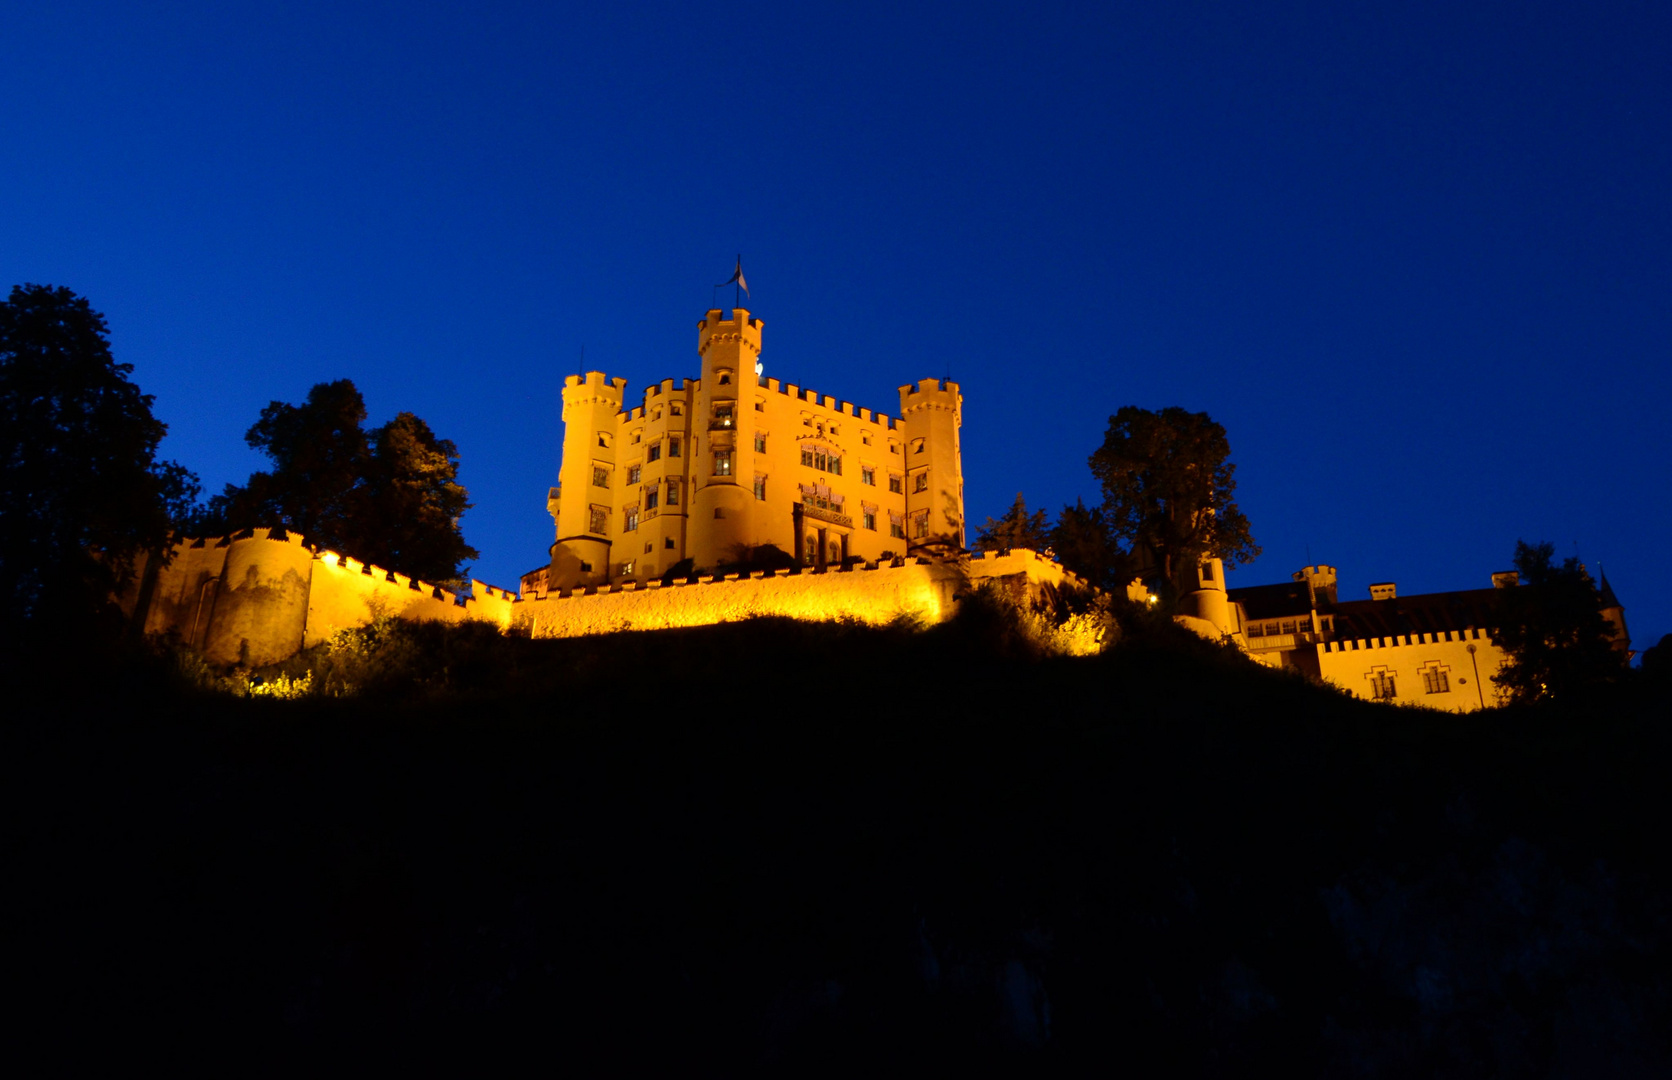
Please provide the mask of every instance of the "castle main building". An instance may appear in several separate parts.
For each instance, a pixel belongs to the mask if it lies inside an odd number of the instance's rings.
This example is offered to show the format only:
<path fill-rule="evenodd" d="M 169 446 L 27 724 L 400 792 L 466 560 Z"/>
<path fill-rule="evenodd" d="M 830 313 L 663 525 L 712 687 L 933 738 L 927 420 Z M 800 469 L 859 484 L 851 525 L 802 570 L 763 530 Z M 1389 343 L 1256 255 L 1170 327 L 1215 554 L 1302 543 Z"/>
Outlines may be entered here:
<path fill-rule="evenodd" d="M 698 573 L 744 564 L 769 544 L 817 572 L 855 563 L 960 551 L 964 545 L 964 510 L 959 433 L 962 398 L 957 382 L 929 378 L 901 388 L 898 418 L 758 374 L 763 322 L 739 307 L 727 319 L 715 308 L 698 325 L 699 379 L 667 379 L 645 390 L 642 405 L 625 406 L 626 380 L 594 372 L 568 377 L 563 390 L 564 436 L 558 486 L 550 489 L 547 504 L 557 526 L 546 587 L 554 590 L 657 579 L 687 558 Z"/>

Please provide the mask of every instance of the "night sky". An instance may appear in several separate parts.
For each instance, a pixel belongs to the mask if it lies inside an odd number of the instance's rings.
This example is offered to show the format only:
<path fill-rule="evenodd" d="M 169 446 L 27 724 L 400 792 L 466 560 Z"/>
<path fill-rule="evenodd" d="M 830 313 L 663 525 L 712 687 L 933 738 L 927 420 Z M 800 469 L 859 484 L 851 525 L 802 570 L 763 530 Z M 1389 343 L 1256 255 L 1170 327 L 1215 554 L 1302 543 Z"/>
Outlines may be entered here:
<path fill-rule="evenodd" d="M 372 425 L 410 409 L 460 447 L 476 576 L 507 587 L 544 560 L 554 533 L 543 500 L 558 471 L 561 381 L 584 366 L 628 378 L 633 402 L 648 381 L 696 375 L 695 328 L 740 251 L 764 331 L 767 374 L 894 415 L 901 383 L 950 373 L 965 389 L 964 466 L 971 526 L 1005 511 L 1017 491 L 1049 510 L 1096 493 L 1085 461 L 1119 406 L 1203 410 L 1228 428 L 1243 507 L 1265 554 L 1231 584 L 1276 582 L 1310 561 L 1339 566 L 1344 600 L 1390 580 L 1404 593 L 1484 587 L 1524 537 L 1607 569 L 1640 650 L 1672 630 L 1669 398 L 1672 372 L 1672 4 L 1122 5 L 770 5 L 86 4 L 61 1 L 0 7 L 0 282 L 67 285 L 109 318 L 114 348 L 171 429 L 163 448 L 216 490 L 264 464 L 241 437 L 269 400 L 300 401 L 314 382 L 349 377 L 365 392 Z"/>

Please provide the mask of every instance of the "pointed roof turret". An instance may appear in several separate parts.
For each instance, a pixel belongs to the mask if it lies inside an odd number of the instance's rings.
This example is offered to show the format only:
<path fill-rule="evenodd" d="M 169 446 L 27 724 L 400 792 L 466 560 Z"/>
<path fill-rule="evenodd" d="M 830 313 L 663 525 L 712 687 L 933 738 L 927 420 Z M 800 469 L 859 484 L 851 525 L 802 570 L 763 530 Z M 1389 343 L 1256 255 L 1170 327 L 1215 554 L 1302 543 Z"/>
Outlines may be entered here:
<path fill-rule="evenodd" d="M 1623 606 L 1617 599 L 1599 563 L 1599 568 L 1601 609 L 1619 608 L 1623 610 Z"/>

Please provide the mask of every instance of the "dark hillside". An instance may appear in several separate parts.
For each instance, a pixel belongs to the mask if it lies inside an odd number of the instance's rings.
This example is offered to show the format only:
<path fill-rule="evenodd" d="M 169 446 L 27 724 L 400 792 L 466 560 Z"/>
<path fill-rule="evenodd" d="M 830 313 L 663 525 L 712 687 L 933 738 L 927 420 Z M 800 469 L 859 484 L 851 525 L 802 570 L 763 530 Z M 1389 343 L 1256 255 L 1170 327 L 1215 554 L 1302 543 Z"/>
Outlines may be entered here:
<path fill-rule="evenodd" d="M 928 632 L 762 622 L 589 641 L 532 642 L 446 633 L 410 644 L 412 656 L 447 670 L 420 694 L 390 672 L 359 700 L 275 701 L 192 694 L 144 667 L 98 678 L 34 672 L 7 728 L 8 829 L 15 1024 L 70 1057 L 174 1049 L 259 1069 L 357 1044 L 380 1060 L 577 1063 L 658 1061 L 688 1071 L 835 1072 L 887 1058 L 938 1070 L 1131 1068 L 1219 1076 L 1255 1073 L 1474 1076 L 1503 1073 L 1650 1075 L 1668 1067 L 1668 740 L 1661 700 L 1641 684 L 1581 708 L 1455 716 L 1369 706 L 1153 628 L 1097 659 L 1040 659 L 991 611 Z"/>

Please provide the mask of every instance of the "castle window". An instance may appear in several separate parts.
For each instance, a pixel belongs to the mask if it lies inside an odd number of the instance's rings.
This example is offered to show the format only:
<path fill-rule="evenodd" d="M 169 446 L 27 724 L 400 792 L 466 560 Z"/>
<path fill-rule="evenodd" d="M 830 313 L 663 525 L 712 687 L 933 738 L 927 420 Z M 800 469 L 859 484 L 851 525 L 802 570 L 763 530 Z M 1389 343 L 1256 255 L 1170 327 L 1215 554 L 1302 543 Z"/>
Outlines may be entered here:
<path fill-rule="evenodd" d="M 732 454 L 730 450 L 715 450 L 713 456 L 714 463 L 713 468 L 713 476 L 732 476 Z"/>
<path fill-rule="evenodd" d="M 1429 694 L 1449 692 L 1449 669 L 1435 662 L 1431 663 L 1419 670 L 1423 680 L 1425 692 Z"/>
<path fill-rule="evenodd" d="M 905 534 L 902 523 L 891 520 L 890 536 L 894 538 L 905 539 Z"/>
<path fill-rule="evenodd" d="M 675 549 L 675 544 L 672 537 L 664 537 L 664 548 L 670 550 Z"/>
<path fill-rule="evenodd" d="M 580 564 L 581 573 L 592 573 L 592 566 L 589 562 L 582 561 Z"/>
<path fill-rule="evenodd" d="M 1286 620 L 1281 623 L 1280 632 L 1283 634 L 1294 634 L 1296 631 L 1296 623 L 1291 620 Z"/>
<path fill-rule="evenodd" d="M 646 542 L 644 549 L 644 553 L 647 554 L 652 553 L 654 545 L 650 542 Z"/>
<path fill-rule="evenodd" d="M 668 506 L 672 506 L 679 505 L 679 485 L 678 481 L 669 481 L 667 484 L 667 497 L 666 501 Z"/>
<path fill-rule="evenodd" d="M 892 454 L 900 454 L 900 448 L 899 444 L 890 441 L 889 448 L 889 452 Z"/>
<path fill-rule="evenodd" d="M 593 478 L 592 482 L 594 486 L 605 488 L 609 488 L 609 471 L 607 468 L 595 466 L 593 470 Z"/>
<path fill-rule="evenodd" d="M 875 486 L 875 468 L 867 466 L 862 466 L 861 475 L 861 480 L 863 484 Z"/>
<path fill-rule="evenodd" d="M 862 524 L 864 529 L 872 531 L 876 531 L 876 516 L 874 512 L 867 511 L 862 514 Z"/>
<path fill-rule="evenodd" d="M 801 461 L 802 465 L 838 475 L 842 473 L 841 458 L 824 447 L 813 444 L 804 444 L 801 449 Z"/>
<path fill-rule="evenodd" d="M 645 509 L 653 509 L 657 508 L 659 499 L 659 490 L 654 486 L 648 486 L 645 490 Z"/>
<path fill-rule="evenodd" d="M 602 448 L 607 448 L 610 446 L 609 435 L 603 432 L 599 432 L 597 438 L 598 446 Z"/>
<path fill-rule="evenodd" d="M 766 497 L 766 479 L 762 476 L 756 476 L 754 480 L 754 497 L 758 500 L 765 501 Z"/>
<path fill-rule="evenodd" d="M 638 431 L 633 431 L 631 438 L 631 444 L 636 445 L 640 444 L 642 437 L 642 433 Z"/>
<path fill-rule="evenodd" d="M 652 421 L 659 421 L 662 419 L 663 413 L 662 409 L 658 408 L 652 413 Z"/>
<path fill-rule="evenodd" d="M 756 400 L 754 403 L 754 410 L 758 412 L 765 412 L 764 401 L 760 400 Z"/>
<path fill-rule="evenodd" d="M 641 475 L 641 466 L 636 464 L 629 467 L 627 471 L 627 478 L 626 483 L 630 486 L 640 483 Z"/>
<path fill-rule="evenodd" d="M 681 457 L 681 442 L 676 438 L 670 438 L 668 445 L 668 453 L 670 458 L 677 458 Z"/>
<path fill-rule="evenodd" d="M 816 559 L 817 547 L 817 539 L 815 535 L 811 534 L 806 534 L 803 550 L 803 565 L 808 566 L 813 566 Z"/>
<path fill-rule="evenodd" d="M 919 438 L 912 441 L 912 454 L 919 455 L 925 452 L 925 439 Z"/>
<path fill-rule="evenodd" d="M 1201 573 L 1203 582 L 1210 582 L 1214 580 L 1213 567 L 1211 563 L 1206 562 L 1201 564 Z"/>
<path fill-rule="evenodd" d="M 928 472 L 919 473 L 914 477 L 913 492 L 916 493 L 927 492 L 929 485 Z"/>
<path fill-rule="evenodd" d="M 650 445 L 647 454 L 647 460 L 651 462 L 659 460 L 661 456 L 661 444 L 658 442 Z"/>
<path fill-rule="evenodd" d="M 891 493 L 903 493 L 903 478 L 896 474 L 890 474 L 888 487 Z"/>
<path fill-rule="evenodd" d="M 926 538 L 928 534 L 928 511 L 920 511 L 912 515 L 912 537 L 919 539 Z"/>
<path fill-rule="evenodd" d="M 872 438 L 869 432 L 862 432 L 862 443 L 868 446 L 872 444 Z"/>
<path fill-rule="evenodd" d="M 682 407 L 679 403 L 672 403 L 669 407 L 669 412 L 671 416 L 681 416 L 683 412 Z"/>
<path fill-rule="evenodd" d="M 754 438 L 754 449 L 756 453 L 764 453 L 766 450 L 766 437 L 758 433 Z"/>
<path fill-rule="evenodd" d="M 1396 697 L 1395 680 L 1395 673 L 1384 668 L 1375 670 L 1368 674 L 1371 684 L 1371 695 L 1374 700 L 1391 700 Z"/>
<path fill-rule="evenodd" d="M 724 372 L 719 375 L 718 382 L 721 385 L 727 385 L 731 383 L 731 376 L 729 372 Z"/>
<path fill-rule="evenodd" d="M 608 507 L 593 505 L 590 508 L 588 532 L 602 535 L 607 533 Z"/>
<path fill-rule="evenodd" d="M 631 506 L 624 509 L 624 531 L 633 531 L 637 529 L 639 520 L 639 508 L 636 506 Z"/>
<path fill-rule="evenodd" d="M 633 560 L 628 560 L 622 564 L 622 574 L 625 576 L 630 576 L 634 573 L 635 563 Z"/>

